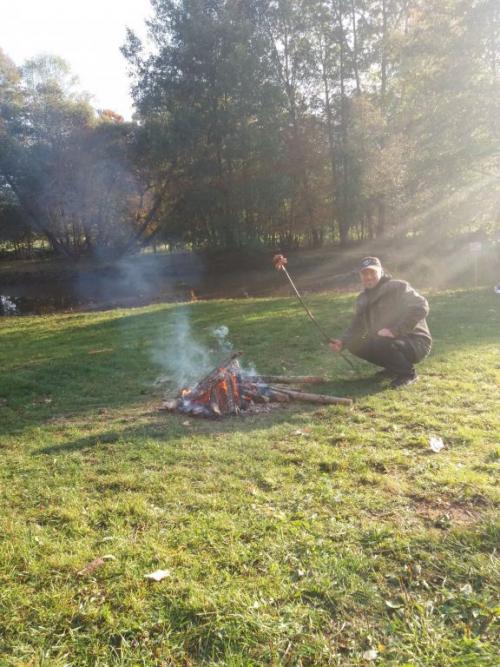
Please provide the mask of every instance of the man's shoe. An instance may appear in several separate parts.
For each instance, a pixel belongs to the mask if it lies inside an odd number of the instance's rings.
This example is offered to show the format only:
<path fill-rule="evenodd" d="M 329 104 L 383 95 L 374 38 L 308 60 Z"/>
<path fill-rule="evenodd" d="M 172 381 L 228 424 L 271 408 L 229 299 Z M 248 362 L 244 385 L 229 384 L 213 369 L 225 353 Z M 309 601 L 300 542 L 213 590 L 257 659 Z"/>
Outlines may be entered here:
<path fill-rule="evenodd" d="M 417 373 L 414 371 L 405 375 L 399 375 L 392 381 L 390 386 L 395 389 L 404 387 L 412 384 L 417 381 L 418 377 Z"/>

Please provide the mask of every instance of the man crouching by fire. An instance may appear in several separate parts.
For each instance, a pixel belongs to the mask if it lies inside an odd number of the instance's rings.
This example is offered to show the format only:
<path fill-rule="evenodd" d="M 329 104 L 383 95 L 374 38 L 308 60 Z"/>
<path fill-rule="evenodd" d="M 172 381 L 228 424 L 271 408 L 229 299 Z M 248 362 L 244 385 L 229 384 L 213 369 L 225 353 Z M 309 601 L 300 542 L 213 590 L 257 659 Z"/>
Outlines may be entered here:
<path fill-rule="evenodd" d="M 330 348 L 337 353 L 347 348 L 352 354 L 383 368 L 376 376 L 392 378 L 391 387 L 398 388 L 414 383 L 418 377 L 414 366 L 425 358 L 431 350 L 432 340 L 426 320 L 429 310 L 428 301 L 405 281 L 395 279 L 385 272 L 379 259 L 375 257 L 366 257 L 360 262 L 359 273 L 364 290 L 357 298 L 355 312 L 352 322 L 340 339 L 333 340 L 330 344 Z"/>

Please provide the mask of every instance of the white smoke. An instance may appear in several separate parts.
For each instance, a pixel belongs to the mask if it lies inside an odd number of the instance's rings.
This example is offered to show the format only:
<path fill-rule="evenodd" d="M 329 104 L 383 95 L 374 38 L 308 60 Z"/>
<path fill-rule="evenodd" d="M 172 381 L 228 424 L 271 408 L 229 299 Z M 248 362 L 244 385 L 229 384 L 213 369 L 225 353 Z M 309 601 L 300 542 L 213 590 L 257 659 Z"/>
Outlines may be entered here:
<path fill-rule="evenodd" d="M 17 306 L 9 297 L 4 295 L 0 295 L 0 315 L 6 315 L 4 316 L 15 315 L 17 312 Z"/>
<path fill-rule="evenodd" d="M 211 330 L 211 334 L 213 338 L 215 338 L 221 352 L 228 354 L 232 352 L 233 348 L 232 344 L 228 338 L 229 332 L 229 328 L 224 325 L 219 325 L 221 326 L 215 327 Z"/>
<path fill-rule="evenodd" d="M 171 313 L 168 323 L 153 353 L 154 360 L 162 369 L 165 375 L 158 378 L 157 384 L 169 384 L 177 390 L 193 388 L 205 375 L 219 366 L 222 360 L 226 358 L 234 352 L 234 348 L 230 338 L 229 328 L 225 325 L 214 325 L 208 329 L 208 334 L 214 345 L 204 344 L 195 338 L 191 323 L 190 306 L 183 306 L 174 309 Z M 241 373 L 248 375 L 257 375 L 257 370 L 252 362 L 248 367 L 241 367 Z"/>
<path fill-rule="evenodd" d="M 229 329 L 225 324 L 211 329 L 211 336 L 215 338 L 219 347 L 219 351 L 225 355 L 230 355 L 234 350 L 233 344 L 229 339 Z M 244 375 L 254 376 L 258 374 L 255 364 L 252 362 L 248 362 L 244 365 L 240 360 L 241 373 Z"/>
<path fill-rule="evenodd" d="M 162 338 L 158 343 L 153 353 L 155 362 L 159 364 L 177 390 L 193 387 L 204 376 L 219 365 L 223 357 L 231 354 L 233 347 L 229 339 L 229 328 L 224 325 L 215 326 L 209 329 L 208 333 L 214 341 L 214 347 L 203 344 L 194 337 L 191 324 L 190 311 L 188 306 L 174 309 Z"/>
<path fill-rule="evenodd" d="M 209 351 L 206 347 L 195 340 L 192 334 L 189 313 L 186 308 L 175 309 L 164 338 L 154 352 L 154 359 L 168 374 L 172 383 L 179 389 L 191 387 L 205 374 L 211 369 L 211 356 Z"/>

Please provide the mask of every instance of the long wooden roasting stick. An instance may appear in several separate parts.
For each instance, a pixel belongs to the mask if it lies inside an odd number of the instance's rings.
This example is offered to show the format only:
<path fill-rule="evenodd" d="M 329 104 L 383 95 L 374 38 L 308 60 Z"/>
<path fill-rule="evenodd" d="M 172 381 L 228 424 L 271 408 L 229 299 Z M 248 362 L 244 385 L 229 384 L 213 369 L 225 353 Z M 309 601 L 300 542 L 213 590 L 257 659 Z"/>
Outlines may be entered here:
<path fill-rule="evenodd" d="M 308 316 L 318 329 L 325 340 L 329 343 L 333 342 L 332 338 L 325 332 L 303 299 L 299 292 L 286 268 L 287 258 L 280 254 L 273 257 L 273 264 L 276 270 L 281 271 L 285 274 L 299 301 L 304 308 Z M 346 357 L 344 352 L 340 351 L 340 355 L 353 371 L 355 368 L 353 363 Z"/>
<path fill-rule="evenodd" d="M 274 392 L 275 390 L 288 395 L 295 400 L 314 403 L 324 404 L 337 404 L 349 406 L 353 405 L 353 399 L 311 393 L 301 392 L 282 387 L 277 388 L 273 387 L 270 387 Z"/>

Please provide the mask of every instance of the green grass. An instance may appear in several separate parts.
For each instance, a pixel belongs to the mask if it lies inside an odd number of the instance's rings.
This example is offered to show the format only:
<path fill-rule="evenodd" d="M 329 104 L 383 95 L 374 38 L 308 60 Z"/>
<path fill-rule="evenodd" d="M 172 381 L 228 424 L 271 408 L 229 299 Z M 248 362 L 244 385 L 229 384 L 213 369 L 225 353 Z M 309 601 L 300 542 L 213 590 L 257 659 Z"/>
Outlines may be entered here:
<path fill-rule="evenodd" d="M 430 293 L 434 353 L 420 366 L 420 382 L 397 393 L 370 379 L 373 367 L 358 361 L 356 374 L 325 348 L 294 299 L 270 299 L 153 306 L 140 309 L 35 318 L 5 318 L 0 321 L 0 665 L 151 665 L 366 665 L 369 649 L 377 651 L 379 665 L 497 665 L 496 619 L 498 615 L 497 529 L 495 525 L 500 450 L 499 389 L 500 298 L 490 291 Z M 197 340 L 210 345 L 209 327 L 225 323 L 234 345 L 263 372 L 326 373 L 332 381 L 317 390 L 356 398 L 355 409 L 294 404 L 265 413 L 207 422 L 158 412 L 162 391 L 152 384 L 162 372 L 151 353 L 158 344 L 182 345 L 173 334 L 172 324 L 179 309 L 188 310 Z M 324 295 L 309 299 L 318 318 L 336 334 L 349 320 L 353 296 Z M 115 557 L 88 575 L 77 575 L 93 559 L 106 555 Z M 439 455 L 429 451 L 428 438 L 440 435 L 447 446 Z M 157 584 L 143 577 L 157 569 L 168 569 L 171 576 Z"/>

